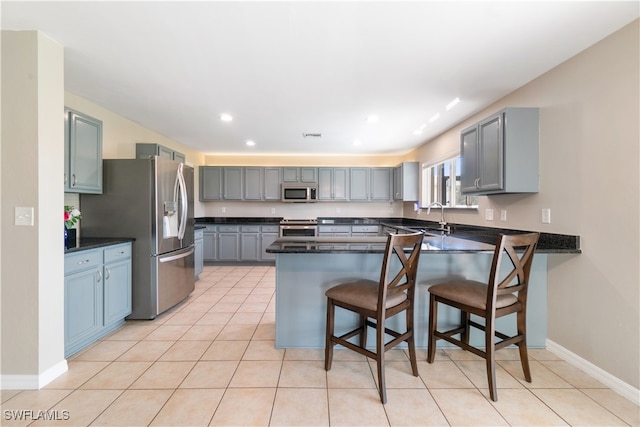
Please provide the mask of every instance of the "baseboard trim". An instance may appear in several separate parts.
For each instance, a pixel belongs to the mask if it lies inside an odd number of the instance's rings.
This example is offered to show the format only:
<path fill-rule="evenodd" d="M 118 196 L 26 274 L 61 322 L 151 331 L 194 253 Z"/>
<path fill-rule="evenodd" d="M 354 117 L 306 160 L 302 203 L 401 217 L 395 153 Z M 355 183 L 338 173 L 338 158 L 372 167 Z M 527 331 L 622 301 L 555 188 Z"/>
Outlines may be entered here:
<path fill-rule="evenodd" d="M 623 381 L 574 353 L 551 340 L 547 339 L 547 349 L 570 364 L 580 369 L 592 377 L 603 383 L 616 392 L 629 400 L 635 404 L 640 406 L 640 390 Z"/>
<path fill-rule="evenodd" d="M 68 365 L 66 359 L 64 360 L 38 375 L 0 375 L 0 390 L 30 390 L 41 389 L 59 376 L 66 372 L 68 369 Z"/>

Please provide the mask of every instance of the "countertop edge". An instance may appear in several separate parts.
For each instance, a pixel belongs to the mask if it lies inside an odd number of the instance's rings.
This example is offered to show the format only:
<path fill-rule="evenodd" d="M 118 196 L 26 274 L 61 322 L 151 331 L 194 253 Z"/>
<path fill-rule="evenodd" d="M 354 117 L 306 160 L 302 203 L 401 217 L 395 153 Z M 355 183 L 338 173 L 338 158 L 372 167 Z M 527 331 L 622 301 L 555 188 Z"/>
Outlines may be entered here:
<path fill-rule="evenodd" d="M 75 247 L 64 250 L 65 255 L 71 253 L 80 252 L 86 250 L 96 249 L 97 248 L 110 246 L 125 243 L 134 242 L 136 238 L 125 237 L 120 238 L 81 238 L 79 244 Z"/>

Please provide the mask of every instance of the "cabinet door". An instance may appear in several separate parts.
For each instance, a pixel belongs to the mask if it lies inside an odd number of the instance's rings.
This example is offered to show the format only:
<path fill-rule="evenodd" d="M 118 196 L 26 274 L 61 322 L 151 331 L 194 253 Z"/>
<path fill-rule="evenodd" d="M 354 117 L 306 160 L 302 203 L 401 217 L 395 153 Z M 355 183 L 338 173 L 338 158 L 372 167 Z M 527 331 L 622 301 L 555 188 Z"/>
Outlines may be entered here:
<path fill-rule="evenodd" d="M 479 131 L 480 150 L 479 157 L 479 188 L 484 191 L 487 190 L 499 190 L 503 189 L 503 176 L 504 168 L 503 149 L 502 114 L 497 114 L 481 122 L 478 127 Z"/>
<path fill-rule="evenodd" d="M 278 167 L 268 167 L 264 169 L 264 200 L 281 200 L 282 169 Z"/>
<path fill-rule="evenodd" d="M 478 165 L 478 131 L 476 126 L 462 131 L 461 136 L 461 192 L 473 192 L 477 190 L 477 179 L 479 178 Z"/>
<path fill-rule="evenodd" d="M 318 179 L 317 174 L 318 172 L 318 168 L 303 167 L 301 168 L 300 169 L 300 182 L 305 183 L 316 183 Z"/>
<path fill-rule="evenodd" d="M 367 201 L 369 197 L 369 168 L 350 168 L 350 194 L 349 199 L 352 201 Z"/>
<path fill-rule="evenodd" d="M 259 238 L 260 234 L 257 232 L 244 232 L 244 230 L 241 234 L 241 252 L 240 261 L 256 261 L 260 259 L 260 243 Z"/>
<path fill-rule="evenodd" d="M 244 167 L 244 200 L 262 200 L 263 176 L 264 172 L 263 168 L 257 167 Z"/>
<path fill-rule="evenodd" d="M 194 241 L 194 250 L 195 248 L 194 257 L 194 278 L 197 280 L 202 272 L 203 271 L 204 257 L 204 252 L 203 254 L 204 246 L 204 238 L 195 238 Z"/>
<path fill-rule="evenodd" d="M 111 323 L 120 321 L 131 313 L 131 298 L 132 294 L 131 283 L 131 259 L 125 261 L 109 264 L 105 264 L 104 269 L 104 324 L 108 325 Z"/>
<path fill-rule="evenodd" d="M 333 176 L 332 185 L 333 189 L 332 194 L 334 200 L 344 201 L 348 199 L 348 187 L 349 177 L 348 168 L 333 168 Z"/>
<path fill-rule="evenodd" d="M 277 254 L 273 253 L 267 253 L 266 250 L 279 236 L 279 233 L 275 232 L 261 232 L 261 243 L 260 260 L 275 260 Z"/>
<path fill-rule="evenodd" d="M 101 121 L 77 112 L 68 110 L 68 141 L 69 169 L 66 178 L 65 191 L 83 193 L 102 193 L 102 125 Z"/>
<path fill-rule="evenodd" d="M 84 341 L 90 338 L 102 328 L 103 320 L 102 265 L 99 269 L 94 268 L 65 276 L 65 302 L 64 306 L 65 314 L 65 356 L 73 353 L 84 345 Z"/>
<path fill-rule="evenodd" d="M 217 250 L 218 254 L 218 261 L 238 261 L 240 256 L 239 251 L 239 232 L 224 232 L 220 231 L 218 235 L 218 246 Z"/>
<path fill-rule="evenodd" d="M 173 150 L 170 149 L 161 145 L 158 145 L 158 152 L 157 154 L 160 158 L 168 160 L 174 160 L 174 154 Z"/>
<path fill-rule="evenodd" d="M 226 200 L 242 200 L 243 196 L 243 167 L 223 167 L 223 198 Z"/>
<path fill-rule="evenodd" d="M 199 174 L 200 188 L 199 197 L 200 201 L 205 201 L 222 200 L 222 167 L 210 166 L 199 166 Z"/>
<path fill-rule="evenodd" d="M 202 245 L 203 243 L 203 261 L 213 261 L 217 260 L 217 232 L 214 230 L 206 230 L 203 234 Z"/>
<path fill-rule="evenodd" d="M 318 200 L 332 200 L 332 194 L 333 168 L 318 168 Z"/>
<path fill-rule="evenodd" d="M 178 161 L 182 163 L 185 163 L 186 159 L 185 155 L 183 153 L 177 152 L 173 152 L 173 160 Z"/>
<path fill-rule="evenodd" d="M 371 201 L 389 201 L 391 198 L 391 173 L 389 168 L 371 168 Z"/>

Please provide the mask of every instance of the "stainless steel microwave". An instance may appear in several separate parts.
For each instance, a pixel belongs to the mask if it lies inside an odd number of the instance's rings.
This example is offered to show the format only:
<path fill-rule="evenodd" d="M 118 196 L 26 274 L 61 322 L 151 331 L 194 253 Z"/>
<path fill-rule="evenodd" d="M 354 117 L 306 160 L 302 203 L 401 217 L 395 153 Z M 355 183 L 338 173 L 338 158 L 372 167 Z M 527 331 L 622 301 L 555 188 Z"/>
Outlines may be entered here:
<path fill-rule="evenodd" d="M 317 201 L 317 196 L 318 190 L 316 185 L 310 184 L 282 184 L 281 199 L 282 202 L 298 202 L 302 203 L 307 202 L 313 202 Z"/>

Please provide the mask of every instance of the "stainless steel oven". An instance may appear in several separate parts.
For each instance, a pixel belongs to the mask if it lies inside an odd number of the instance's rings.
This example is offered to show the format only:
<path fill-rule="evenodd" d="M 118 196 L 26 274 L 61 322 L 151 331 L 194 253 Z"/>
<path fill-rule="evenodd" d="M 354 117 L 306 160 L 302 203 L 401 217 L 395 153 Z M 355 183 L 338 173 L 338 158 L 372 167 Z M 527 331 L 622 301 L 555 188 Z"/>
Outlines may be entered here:
<path fill-rule="evenodd" d="M 283 219 L 280 223 L 280 237 L 290 237 L 294 236 L 303 237 L 312 237 L 317 236 L 317 219 Z"/>

